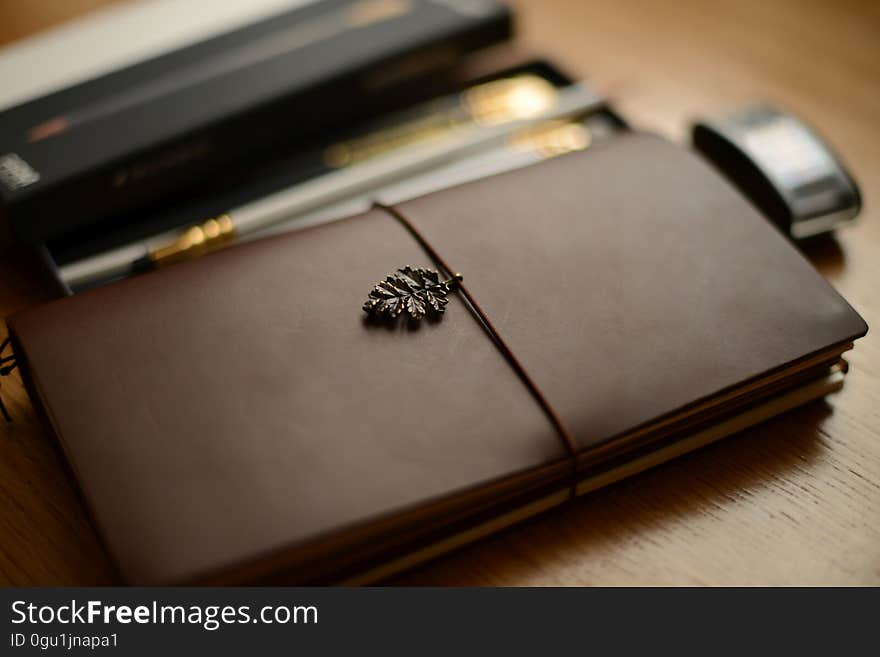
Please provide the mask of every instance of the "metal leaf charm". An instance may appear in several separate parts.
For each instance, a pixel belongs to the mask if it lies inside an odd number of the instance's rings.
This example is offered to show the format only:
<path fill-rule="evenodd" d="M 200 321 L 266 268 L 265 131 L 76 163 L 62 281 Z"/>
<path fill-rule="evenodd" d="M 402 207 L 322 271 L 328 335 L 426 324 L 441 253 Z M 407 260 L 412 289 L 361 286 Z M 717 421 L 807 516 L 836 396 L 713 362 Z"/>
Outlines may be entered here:
<path fill-rule="evenodd" d="M 463 277 L 459 274 L 447 280 L 442 280 L 438 271 L 408 266 L 398 270 L 381 281 L 371 290 L 362 309 L 372 317 L 378 319 L 395 319 L 406 311 L 411 320 L 420 320 L 427 315 L 439 315 L 443 313 L 448 302 L 447 295 Z"/>

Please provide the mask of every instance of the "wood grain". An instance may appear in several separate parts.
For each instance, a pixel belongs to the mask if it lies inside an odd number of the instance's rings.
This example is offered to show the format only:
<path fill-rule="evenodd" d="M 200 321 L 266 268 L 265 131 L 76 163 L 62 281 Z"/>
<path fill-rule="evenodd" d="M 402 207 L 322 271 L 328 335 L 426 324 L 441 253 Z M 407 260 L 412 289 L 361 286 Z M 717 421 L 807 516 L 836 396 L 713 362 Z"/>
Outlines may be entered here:
<path fill-rule="evenodd" d="M 394 580 L 399 584 L 482 585 L 795 584 L 831 585 L 880 584 L 880 343 L 871 335 L 857 344 L 846 388 L 839 394 L 588 497 Z M 866 196 L 860 223 L 841 232 L 838 241 L 815 246 L 806 254 L 875 328 L 880 323 L 880 212 L 873 206 L 880 180 L 880 6 L 876 2 L 796 0 L 725 0 L 647 1 L 516 0 L 522 41 L 567 66 L 575 75 L 593 78 L 617 98 L 616 105 L 633 124 L 685 142 L 691 117 L 722 111 L 740 103 L 767 99 L 789 108 L 819 127 L 852 168 Z M 3 381 L 3 396 L 17 420 L 0 433 L 0 582 L 15 584 L 96 584 L 116 581 L 113 570 L 88 523 L 55 450 L 41 429 L 17 379 Z M 66 1 L 0 0 L 0 44 L 15 39 L 103 3 L 86 0 Z M 36 302 L 42 295 L 33 270 L 7 256 L 0 265 L 0 315 Z"/>

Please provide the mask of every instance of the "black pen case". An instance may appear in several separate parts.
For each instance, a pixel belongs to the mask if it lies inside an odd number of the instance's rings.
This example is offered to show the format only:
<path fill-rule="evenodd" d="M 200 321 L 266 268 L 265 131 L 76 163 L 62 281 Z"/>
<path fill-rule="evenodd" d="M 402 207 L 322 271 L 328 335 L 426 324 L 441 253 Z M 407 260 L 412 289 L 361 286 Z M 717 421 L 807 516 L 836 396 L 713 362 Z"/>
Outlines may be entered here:
<path fill-rule="evenodd" d="M 508 39 L 511 31 L 510 10 L 492 1 L 441 3 L 424 0 L 330 0 L 301 7 L 30 101 L 0 113 L 0 213 L 19 242 L 31 245 L 73 234 L 101 222 L 112 224 L 129 221 L 131 214 L 159 204 L 184 189 L 242 161 L 260 161 L 270 149 L 299 147 L 306 140 L 340 125 L 382 113 L 434 92 L 438 73 L 451 67 L 463 54 Z"/>

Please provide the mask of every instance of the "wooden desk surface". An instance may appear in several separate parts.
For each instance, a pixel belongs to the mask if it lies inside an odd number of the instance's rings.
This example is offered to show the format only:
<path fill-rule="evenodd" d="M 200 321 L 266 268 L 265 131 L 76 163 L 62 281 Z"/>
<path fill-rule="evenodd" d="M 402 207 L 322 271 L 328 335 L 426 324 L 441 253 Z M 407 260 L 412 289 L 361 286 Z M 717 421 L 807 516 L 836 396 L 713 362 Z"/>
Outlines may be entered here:
<path fill-rule="evenodd" d="M 826 403 L 816 403 L 591 496 L 431 564 L 395 581 L 408 584 L 476 585 L 799 584 L 823 585 L 880 584 L 880 341 L 870 334 L 851 355 L 851 370 L 845 389 Z M 636 125 L 684 141 L 689 119 L 758 99 L 778 102 L 818 125 L 853 169 L 867 201 L 859 224 L 840 232 L 838 246 L 826 245 L 808 255 L 876 330 L 880 327 L 880 211 L 873 205 L 880 183 L 880 3 L 865 1 L 776 0 L 772 2 L 732 0 L 645 1 L 641 0 L 516 0 L 522 40 L 582 76 L 590 76 L 619 95 L 616 106 Z M 3 381 L 3 395 L 17 422 L 0 430 L 0 582 L 22 585 L 113 583 L 113 572 L 16 377 Z M 106 3 L 110 0 L 0 0 L 0 45 Z M 0 266 L 0 316 L 40 299 L 32 270 L 7 258 Z"/>

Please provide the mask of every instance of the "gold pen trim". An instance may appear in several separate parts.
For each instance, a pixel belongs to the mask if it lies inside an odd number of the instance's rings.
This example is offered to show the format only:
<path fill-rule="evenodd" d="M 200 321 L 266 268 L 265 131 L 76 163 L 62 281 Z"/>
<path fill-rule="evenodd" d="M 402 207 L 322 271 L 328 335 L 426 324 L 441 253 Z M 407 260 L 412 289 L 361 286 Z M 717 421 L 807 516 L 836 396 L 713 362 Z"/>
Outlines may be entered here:
<path fill-rule="evenodd" d="M 417 109 L 418 114 L 397 124 L 330 145 L 323 153 L 324 164 L 333 168 L 342 168 L 408 146 L 425 143 L 447 137 L 457 129 L 475 124 L 488 127 L 535 118 L 555 105 L 559 92 L 549 81 L 532 74 L 522 74 L 476 85 L 461 92 L 457 103 L 446 108 L 441 102 L 433 101 Z"/>
<path fill-rule="evenodd" d="M 232 217 L 226 213 L 216 218 L 209 219 L 201 224 L 190 227 L 177 239 L 173 243 L 151 250 L 148 257 L 153 266 L 158 268 L 204 255 L 208 253 L 222 248 L 235 239 L 236 231 Z"/>
<path fill-rule="evenodd" d="M 534 153 L 543 159 L 547 159 L 573 152 L 588 149 L 592 142 L 592 134 L 587 126 L 580 121 L 554 120 L 527 128 L 513 135 L 509 141 L 510 147 L 516 150 Z"/>

